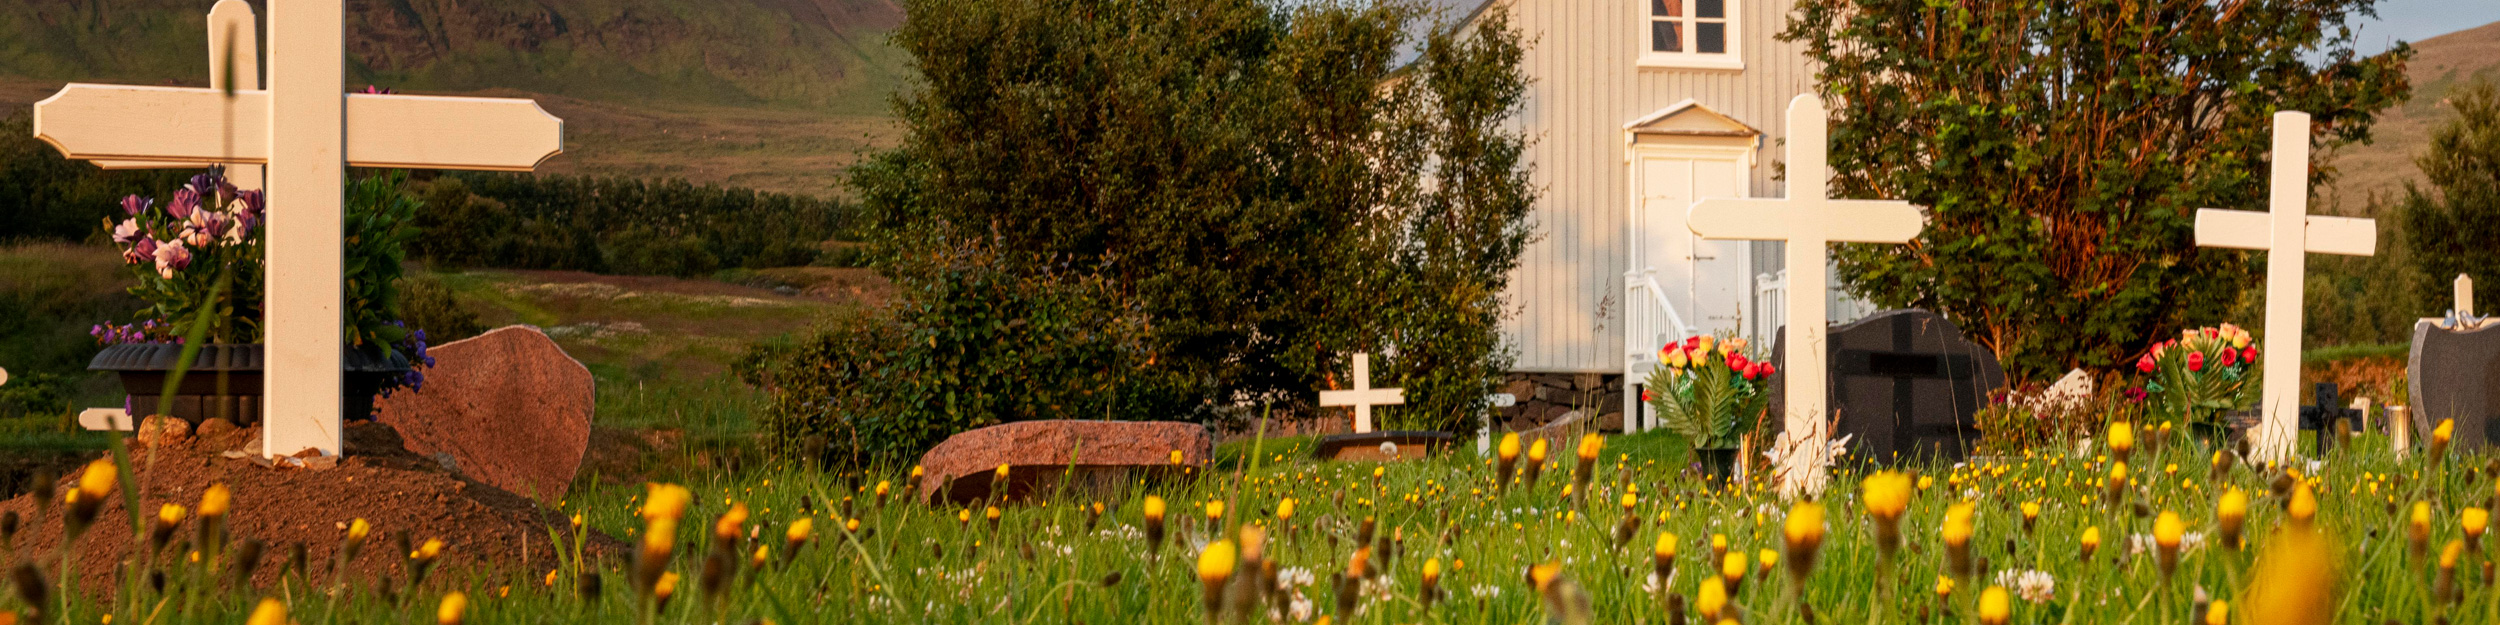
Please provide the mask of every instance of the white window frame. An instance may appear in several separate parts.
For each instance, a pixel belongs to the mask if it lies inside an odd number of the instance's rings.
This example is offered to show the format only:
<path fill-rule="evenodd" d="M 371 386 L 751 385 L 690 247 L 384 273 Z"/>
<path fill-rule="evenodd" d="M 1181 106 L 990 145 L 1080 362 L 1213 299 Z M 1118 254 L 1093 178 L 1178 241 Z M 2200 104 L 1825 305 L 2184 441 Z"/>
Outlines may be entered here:
<path fill-rule="evenodd" d="M 1639 66 L 1647 68 L 1742 70 L 1744 66 L 1742 55 L 1744 6 L 1747 0 L 1721 0 L 1726 15 L 1723 20 L 1695 17 L 1695 7 L 1700 0 L 1663 0 L 1679 3 L 1681 16 L 1660 18 L 1651 14 L 1653 4 L 1662 0 L 1632 0 L 1635 17 L 1633 21 Z M 1724 22 L 1726 32 L 1724 53 L 1703 53 L 1695 51 L 1698 39 L 1698 22 Z M 1652 25 L 1661 21 L 1672 21 L 1680 24 L 1679 35 L 1682 50 L 1675 52 L 1658 52 L 1653 50 Z"/>

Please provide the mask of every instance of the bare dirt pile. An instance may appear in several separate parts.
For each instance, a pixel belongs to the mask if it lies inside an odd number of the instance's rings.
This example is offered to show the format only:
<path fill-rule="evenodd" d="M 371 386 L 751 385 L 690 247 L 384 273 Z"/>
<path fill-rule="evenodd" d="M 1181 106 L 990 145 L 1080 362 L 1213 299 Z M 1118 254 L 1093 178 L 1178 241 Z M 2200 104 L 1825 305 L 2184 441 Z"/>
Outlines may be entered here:
<path fill-rule="evenodd" d="M 160 445 L 135 445 L 131 458 L 140 478 L 143 517 L 152 523 L 164 503 L 194 508 L 209 485 L 224 484 L 232 494 L 228 520 L 229 554 L 249 539 L 263 542 L 265 554 L 252 578 L 256 586 L 269 587 L 285 572 L 295 544 L 303 547 L 313 583 L 405 586 L 408 544 L 439 538 L 446 545 L 428 580 L 531 580 L 556 566 L 558 557 L 549 532 L 571 542 L 574 533 L 565 514 L 539 507 L 532 499 L 462 477 L 437 461 L 404 449 L 398 433 L 382 423 L 359 423 L 346 426 L 346 458 L 328 469 L 267 468 L 248 459 L 225 456 L 260 437 L 256 428 L 193 436 L 184 431 L 163 437 Z M 119 494 L 109 498 L 96 523 L 77 543 L 81 591 L 108 597 L 117 586 L 117 564 L 125 560 L 133 542 Z M 57 580 L 63 506 L 56 504 L 39 511 L 31 494 L 0 502 L 0 518 L 14 512 L 21 521 L 5 557 L 8 566 L 31 560 Z M 331 565 L 352 521 L 361 518 L 371 524 L 372 532 L 342 577 Z M 184 520 L 164 557 L 179 558 L 196 531 L 197 518 Z M 594 559 L 621 552 L 622 543 L 594 531 L 587 538 Z M 58 480 L 55 494 L 76 488 L 77 474 Z"/>

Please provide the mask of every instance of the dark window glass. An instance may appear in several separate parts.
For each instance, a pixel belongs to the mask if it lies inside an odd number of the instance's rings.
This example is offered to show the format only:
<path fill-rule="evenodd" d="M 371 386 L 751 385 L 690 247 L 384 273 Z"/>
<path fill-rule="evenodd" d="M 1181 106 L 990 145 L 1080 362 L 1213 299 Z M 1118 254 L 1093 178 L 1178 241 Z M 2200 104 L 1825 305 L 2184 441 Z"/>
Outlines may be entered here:
<path fill-rule="evenodd" d="M 1652 23 L 1652 50 L 1656 52 L 1678 52 L 1682 49 L 1680 41 L 1678 23 L 1670 21 L 1657 21 Z"/>
<path fill-rule="evenodd" d="M 1695 16 L 1702 18 L 1724 18 L 1724 0 L 1697 0 Z"/>
<path fill-rule="evenodd" d="M 1653 16 L 1669 17 L 1680 16 L 1680 10 L 1683 0 L 1651 0 Z"/>
<path fill-rule="evenodd" d="M 1726 25 L 1722 23 L 1698 23 L 1696 35 L 1696 51 L 1702 53 L 1725 53 L 1725 32 Z"/>

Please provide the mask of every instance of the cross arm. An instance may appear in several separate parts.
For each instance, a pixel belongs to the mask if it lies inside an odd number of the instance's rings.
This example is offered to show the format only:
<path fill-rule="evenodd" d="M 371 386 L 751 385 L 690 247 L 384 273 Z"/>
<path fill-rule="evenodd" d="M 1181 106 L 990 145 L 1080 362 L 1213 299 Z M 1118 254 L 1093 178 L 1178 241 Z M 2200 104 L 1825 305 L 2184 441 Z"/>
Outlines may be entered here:
<path fill-rule="evenodd" d="M 1819 230 L 1821 240 L 1832 242 L 1906 243 L 1918 236 L 1927 221 L 1916 205 L 1895 200 L 1763 199 L 1711 198 L 1695 202 L 1688 212 L 1688 226 L 1697 235 L 1707 239 L 1776 240 L 1801 239 L 1808 229 Z"/>
<path fill-rule="evenodd" d="M 35 135 L 72 159 L 169 163 L 266 163 L 269 157 L 269 91 L 263 90 L 236 91 L 232 96 L 215 89 L 73 84 L 35 106 Z M 347 94 L 344 106 L 345 161 L 353 166 L 506 171 L 528 171 L 562 151 L 562 121 L 525 99 L 359 94 Z"/>
<path fill-rule="evenodd" d="M 2271 250 L 2270 230 L 2274 214 L 2266 212 L 2214 209 L 2200 209 L 2196 215 L 2195 230 L 2197 246 L 2257 250 Z M 2306 216 L 2304 236 L 2306 252 L 2364 256 L 2374 255 L 2376 236 L 2375 221 L 2370 219 L 2323 216 Z"/>

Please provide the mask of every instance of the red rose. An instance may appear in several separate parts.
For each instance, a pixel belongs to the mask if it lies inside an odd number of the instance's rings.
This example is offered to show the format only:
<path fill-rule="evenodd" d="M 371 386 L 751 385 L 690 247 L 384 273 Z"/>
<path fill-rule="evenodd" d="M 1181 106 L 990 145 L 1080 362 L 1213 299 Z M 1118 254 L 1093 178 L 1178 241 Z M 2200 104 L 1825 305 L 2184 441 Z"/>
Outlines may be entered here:
<path fill-rule="evenodd" d="M 1756 378 L 1755 368 L 1750 367 L 1739 367 L 1735 369 L 1743 379 L 1750 381 Z"/>
<path fill-rule="evenodd" d="M 2252 345 L 2242 350 L 2242 360 L 2254 363 L 2258 357 L 2258 350 L 2256 346 Z"/>
<path fill-rule="evenodd" d="M 1647 402 L 1654 401 L 1650 390 L 1644 389 L 1641 395 L 1642 401 Z"/>
<path fill-rule="evenodd" d="M 2151 354 L 2147 354 L 2138 360 L 2137 367 L 2141 373 L 2152 373 L 2156 368 L 2156 362 Z"/>
<path fill-rule="evenodd" d="M 2239 358 L 2237 350 L 2227 349 L 2220 350 L 2221 358 L 2221 364 L 2226 367 L 2235 366 L 2239 363 Z"/>
<path fill-rule="evenodd" d="M 2205 356 L 2200 352 L 2190 352 L 2187 358 L 2188 367 L 2191 372 L 2200 372 L 2205 364 Z"/>
<path fill-rule="evenodd" d="M 1727 365 L 1732 369 L 1742 371 L 1748 369 L 1748 361 L 1742 354 L 1734 353 L 1729 353 L 1726 357 Z"/>
<path fill-rule="evenodd" d="M 1768 363 L 1759 363 L 1760 372 L 1760 376 L 1766 377 L 1776 374 L 1776 368 Z"/>

